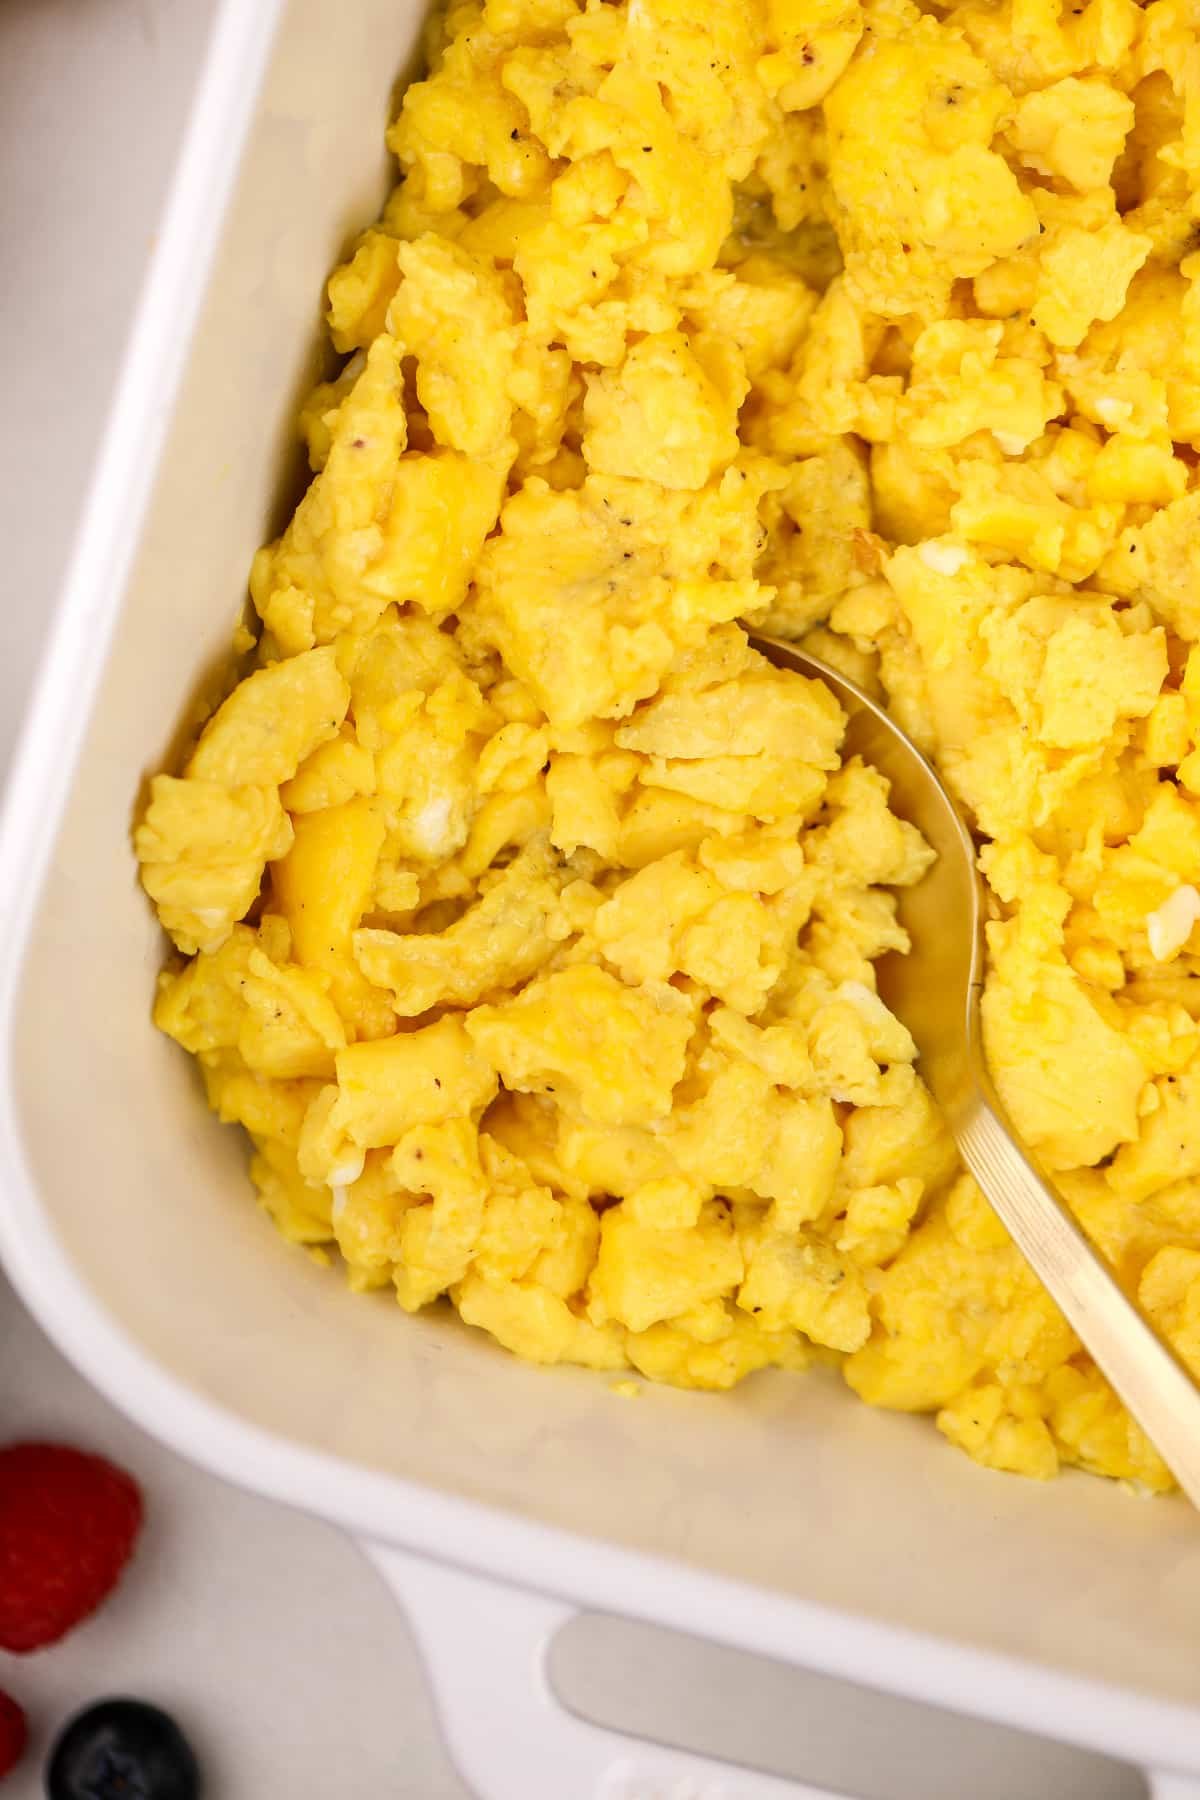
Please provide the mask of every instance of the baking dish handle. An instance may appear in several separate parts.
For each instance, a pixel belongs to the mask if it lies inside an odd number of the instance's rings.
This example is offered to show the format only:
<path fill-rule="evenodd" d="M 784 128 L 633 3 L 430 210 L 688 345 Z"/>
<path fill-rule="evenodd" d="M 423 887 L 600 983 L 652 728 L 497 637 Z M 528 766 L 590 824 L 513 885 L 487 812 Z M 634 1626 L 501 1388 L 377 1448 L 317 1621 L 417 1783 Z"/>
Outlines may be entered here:
<path fill-rule="evenodd" d="M 845 1796 L 662 1746 L 591 1724 L 565 1709 L 551 1688 L 546 1660 L 553 1638 L 577 1611 L 572 1605 L 373 1542 L 363 1547 L 403 1605 L 422 1654 L 448 1749 L 458 1771 L 480 1800 L 533 1800 L 533 1796 L 553 1796 L 555 1800 L 846 1800 Z M 1184 1795 L 1165 1792 L 1161 1800 L 1184 1800 Z"/>

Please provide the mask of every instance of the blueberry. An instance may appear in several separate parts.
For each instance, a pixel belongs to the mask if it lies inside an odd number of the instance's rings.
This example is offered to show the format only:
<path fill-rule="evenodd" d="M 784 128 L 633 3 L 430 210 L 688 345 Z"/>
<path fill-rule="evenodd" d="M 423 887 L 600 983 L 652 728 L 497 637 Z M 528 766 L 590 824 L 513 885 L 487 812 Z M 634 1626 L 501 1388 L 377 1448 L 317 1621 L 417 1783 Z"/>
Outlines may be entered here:
<path fill-rule="evenodd" d="M 148 1703 L 126 1698 L 112 1698 L 93 1705 L 69 1721 L 54 1746 L 44 1777 L 48 1800 L 199 1800 L 201 1789 L 200 1767 L 187 1740 L 169 1715 Z"/>

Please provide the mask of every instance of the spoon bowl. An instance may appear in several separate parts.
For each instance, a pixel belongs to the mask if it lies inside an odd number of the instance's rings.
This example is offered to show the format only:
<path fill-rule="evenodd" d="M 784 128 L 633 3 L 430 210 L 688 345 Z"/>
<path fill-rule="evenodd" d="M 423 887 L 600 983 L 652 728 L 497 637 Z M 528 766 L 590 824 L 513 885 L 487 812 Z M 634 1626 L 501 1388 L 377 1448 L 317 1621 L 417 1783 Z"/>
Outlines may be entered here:
<path fill-rule="evenodd" d="M 984 982 L 986 901 L 970 833 L 936 770 L 880 706 L 840 672 L 791 643 L 751 633 L 751 644 L 773 664 L 825 682 L 848 715 L 843 754 L 860 756 L 889 780 L 893 810 L 919 830 L 937 854 L 928 871 L 912 888 L 897 890 L 899 918 L 913 942 L 910 954 L 886 957 L 879 965 L 880 996 L 908 1028 L 917 1046 L 920 1072 L 946 1119 L 963 1161 L 1013 1239 L 1107 1379 L 1155 1445 L 1192 1503 L 1200 1507 L 1200 1392 L 1185 1366 L 1156 1331 L 1079 1228 L 1064 1201 L 1020 1146 L 989 1076 L 982 1041 L 980 1003 Z"/>

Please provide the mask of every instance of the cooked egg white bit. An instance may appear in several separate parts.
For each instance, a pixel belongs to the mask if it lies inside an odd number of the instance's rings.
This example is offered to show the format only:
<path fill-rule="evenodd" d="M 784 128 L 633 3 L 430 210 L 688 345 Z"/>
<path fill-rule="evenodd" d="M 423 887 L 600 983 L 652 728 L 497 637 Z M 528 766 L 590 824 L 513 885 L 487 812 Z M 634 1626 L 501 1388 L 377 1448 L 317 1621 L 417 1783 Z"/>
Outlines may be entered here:
<path fill-rule="evenodd" d="M 332 1223 L 335 1228 L 340 1224 L 346 1208 L 348 1191 L 346 1186 L 331 1183 L 332 1202 L 331 1209 L 331 1217 Z"/>
<path fill-rule="evenodd" d="M 879 996 L 864 983 L 849 979 L 841 982 L 835 990 L 834 997 L 848 1002 L 866 1019 L 874 1022 L 883 1021 L 890 1022 L 891 1016 Z"/>
<path fill-rule="evenodd" d="M 1200 892 L 1193 884 L 1181 884 L 1156 910 L 1147 916 L 1146 928 L 1150 951 L 1155 960 L 1161 962 L 1172 958 L 1185 946 L 1195 925 L 1200 919 Z"/>
<path fill-rule="evenodd" d="M 1122 424 L 1127 423 L 1132 414 L 1132 407 L 1128 402 L 1120 400 L 1113 396 L 1105 396 L 1095 402 L 1095 411 L 1102 423 L 1109 428 L 1114 428 Z"/>
<path fill-rule="evenodd" d="M 921 544 L 918 550 L 919 559 L 934 572 L 948 576 L 956 575 L 969 559 L 969 553 L 964 547 L 950 542 L 930 540 Z"/>
<path fill-rule="evenodd" d="M 1015 434 L 994 430 L 992 434 L 995 441 L 1005 456 L 1014 457 L 1021 456 L 1029 446 L 1027 440 Z"/>
<path fill-rule="evenodd" d="M 448 794 L 430 799 L 413 817 L 409 822 L 410 833 L 426 854 L 433 857 L 452 855 L 455 845 L 451 842 L 450 823 L 453 802 Z"/>
<path fill-rule="evenodd" d="M 365 1153 L 360 1153 L 357 1158 L 340 1164 L 331 1171 L 328 1182 L 329 1187 L 336 1194 L 339 1189 L 343 1190 L 360 1178 L 365 1165 Z"/>

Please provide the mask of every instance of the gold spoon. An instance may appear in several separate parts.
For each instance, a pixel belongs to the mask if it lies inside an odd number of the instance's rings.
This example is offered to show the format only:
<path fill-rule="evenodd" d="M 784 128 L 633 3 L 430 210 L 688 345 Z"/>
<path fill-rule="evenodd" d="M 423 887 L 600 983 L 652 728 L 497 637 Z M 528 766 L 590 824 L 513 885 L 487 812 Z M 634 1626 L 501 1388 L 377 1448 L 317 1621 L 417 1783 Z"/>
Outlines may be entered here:
<path fill-rule="evenodd" d="M 922 881 L 899 893 L 899 915 L 915 946 L 912 955 L 887 958 L 880 971 L 882 997 L 908 1028 L 917 1046 L 922 1075 L 947 1121 L 963 1160 L 1019 1248 L 1118 1395 L 1149 1436 L 1193 1504 L 1200 1508 L 1200 1389 L 1082 1233 L 1065 1204 L 1018 1145 L 987 1071 L 981 1040 L 980 1001 L 984 978 L 984 896 L 973 841 L 938 774 L 889 716 L 844 675 L 792 644 L 751 633 L 751 644 L 774 664 L 822 680 L 833 692 L 849 717 L 843 752 L 861 757 L 888 778 L 895 812 L 916 826 L 937 854 Z"/>

